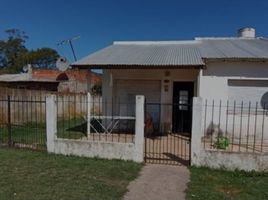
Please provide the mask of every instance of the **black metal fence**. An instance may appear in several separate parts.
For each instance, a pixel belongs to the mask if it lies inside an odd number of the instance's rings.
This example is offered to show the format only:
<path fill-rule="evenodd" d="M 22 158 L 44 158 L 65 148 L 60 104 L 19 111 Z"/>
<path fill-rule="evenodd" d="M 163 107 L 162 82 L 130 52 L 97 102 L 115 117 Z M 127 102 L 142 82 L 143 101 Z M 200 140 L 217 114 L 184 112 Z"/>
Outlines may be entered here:
<path fill-rule="evenodd" d="M 205 149 L 214 149 L 233 152 L 252 152 L 257 153 L 268 152 L 268 115 L 267 107 L 268 103 L 263 102 L 261 103 L 257 102 L 243 101 L 227 101 L 205 100 L 203 107 L 203 122 L 204 130 L 203 137 L 202 141 Z"/>
<path fill-rule="evenodd" d="M 24 97 L 16 96 L 0 96 L 0 145 L 3 146 L 18 147 L 29 148 L 39 150 L 46 150 L 46 139 L 45 108 L 45 99 L 41 97 L 35 96 L 28 96 Z"/>
<path fill-rule="evenodd" d="M 126 103 L 118 101 L 108 101 L 98 96 L 93 96 L 89 98 L 87 95 L 82 95 L 78 96 L 72 95 L 62 96 L 57 94 L 57 138 L 73 139 L 97 141 L 117 142 L 132 143 L 134 142 L 135 128 L 135 103 Z"/>
<path fill-rule="evenodd" d="M 146 102 L 145 107 L 145 137 L 144 156 L 145 162 L 150 163 L 162 164 L 177 165 L 189 165 L 190 161 L 191 128 L 192 112 L 192 103 L 156 103 Z"/>

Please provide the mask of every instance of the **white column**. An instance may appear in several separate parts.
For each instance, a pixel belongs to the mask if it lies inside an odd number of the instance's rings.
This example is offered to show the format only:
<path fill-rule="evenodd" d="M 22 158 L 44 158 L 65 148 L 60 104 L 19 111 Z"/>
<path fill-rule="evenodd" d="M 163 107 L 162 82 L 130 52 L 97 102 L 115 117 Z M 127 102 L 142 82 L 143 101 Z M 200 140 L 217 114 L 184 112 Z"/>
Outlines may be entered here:
<path fill-rule="evenodd" d="M 203 69 L 200 69 L 198 74 L 197 81 L 197 92 L 196 96 L 200 97 L 201 95 L 202 97 L 202 91 L 201 93 L 202 87 L 202 83 Z"/>
<path fill-rule="evenodd" d="M 90 135 L 91 121 L 91 95 L 89 91 L 87 94 L 87 136 L 89 139 Z"/>
<path fill-rule="evenodd" d="M 137 96 L 136 97 L 136 111 L 135 130 L 135 161 L 138 162 L 143 162 L 144 158 L 144 154 L 143 156 L 144 150 L 144 96 L 139 95 Z"/>
<path fill-rule="evenodd" d="M 202 117 L 202 109 L 203 107 L 202 102 L 202 98 L 200 97 L 194 97 L 193 100 L 192 123 L 192 127 L 191 146 L 191 165 L 199 165 L 199 161 L 202 141 L 202 126 L 203 122 Z"/>
<path fill-rule="evenodd" d="M 56 97 L 55 95 L 51 95 L 46 97 L 46 126 L 47 144 L 47 151 L 50 152 L 54 152 L 54 146 L 55 148 L 54 142 L 57 138 L 56 133 L 57 135 L 57 112 Z"/>

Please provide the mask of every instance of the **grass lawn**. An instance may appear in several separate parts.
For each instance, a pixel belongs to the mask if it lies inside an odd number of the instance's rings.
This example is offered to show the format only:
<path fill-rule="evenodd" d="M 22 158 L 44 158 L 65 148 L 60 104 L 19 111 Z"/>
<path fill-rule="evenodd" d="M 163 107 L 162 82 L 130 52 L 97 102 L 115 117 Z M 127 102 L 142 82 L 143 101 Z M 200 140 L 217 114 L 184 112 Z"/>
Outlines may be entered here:
<path fill-rule="evenodd" d="M 268 199 L 268 173 L 247 172 L 239 171 L 232 172 L 228 171 L 218 170 L 213 170 L 205 168 L 200 168 L 190 167 L 191 176 L 191 180 L 189 184 L 186 192 L 187 196 L 187 200 L 261 200 Z"/>
<path fill-rule="evenodd" d="M 12 124 L 11 129 L 11 136 L 12 142 L 22 144 L 30 145 L 34 145 L 39 149 L 46 149 L 46 125 L 47 124 L 43 123 L 31 122 L 33 123 L 28 123 L 17 125 Z M 58 121 L 58 131 L 57 136 L 60 138 L 79 139 L 85 136 L 86 128 L 86 124 L 84 120 L 80 119 L 69 119 L 71 120 L 67 120 L 63 121 L 63 120 Z M 4 143 L 7 144 L 8 142 L 8 130 L 6 125 L 0 125 L 0 143 Z"/>
<path fill-rule="evenodd" d="M 11 199 L 20 200 L 60 200 L 58 199 L 67 200 L 76 200 L 92 199 L 96 200 L 101 199 L 121 199 L 126 191 L 127 186 L 129 182 L 137 177 L 142 166 L 141 164 L 116 160 L 111 160 L 93 159 L 70 156 L 65 156 L 48 154 L 44 152 L 37 152 L 26 150 L 0 148 L 0 199 L 7 200 Z"/>
<path fill-rule="evenodd" d="M 12 142 L 16 143 L 27 144 L 31 144 L 38 145 L 39 149 L 46 149 L 46 129 L 45 124 L 35 124 L 27 123 L 29 124 L 17 125 L 18 126 L 13 125 L 11 128 L 11 136 Z M 0 142 L 4 143 L 8 143 L 8 130 L 6 126 L 2 126 L 1 128 L 0 126 Z"/>

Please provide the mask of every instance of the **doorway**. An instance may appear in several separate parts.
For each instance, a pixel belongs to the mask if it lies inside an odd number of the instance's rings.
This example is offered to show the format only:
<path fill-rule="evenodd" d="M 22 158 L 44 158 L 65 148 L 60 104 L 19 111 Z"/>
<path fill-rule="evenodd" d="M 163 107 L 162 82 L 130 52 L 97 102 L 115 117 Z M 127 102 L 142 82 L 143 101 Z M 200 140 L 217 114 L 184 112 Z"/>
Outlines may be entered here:
<path fill-rule="evenodd" d="M 173 133 L 185 133 L 190 134 L 191 132 L 192 118 L 192 100 L 194 93 L 194 82 L 174 82 L 173 87 L 173 110 L 172 125 L 172 129 Z"/>

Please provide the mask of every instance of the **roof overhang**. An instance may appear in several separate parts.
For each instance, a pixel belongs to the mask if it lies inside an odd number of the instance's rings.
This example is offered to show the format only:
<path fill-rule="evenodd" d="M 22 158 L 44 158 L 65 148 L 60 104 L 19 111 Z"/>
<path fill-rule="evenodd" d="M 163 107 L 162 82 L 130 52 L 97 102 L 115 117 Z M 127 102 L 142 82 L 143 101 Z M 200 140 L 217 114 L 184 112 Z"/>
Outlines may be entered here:
<path fill-rule="evenodd" d="M 99 64 L 97 65 L 93 64 L 77 65 L 73 64 L 72 67 L 82 69 L 201 69 L 205 68 L 205 64 L 203 65 L 148 65 L 126 64 L 116 64 L 118 65 L 112 64 Z"/>
<path fill-rule="evenodd" d="M 218 62 L 246 62 L 263 63 L 268 63 L 268 58 L 203 58 L 204 63 L 209 64 L 207 63 Z"/>

